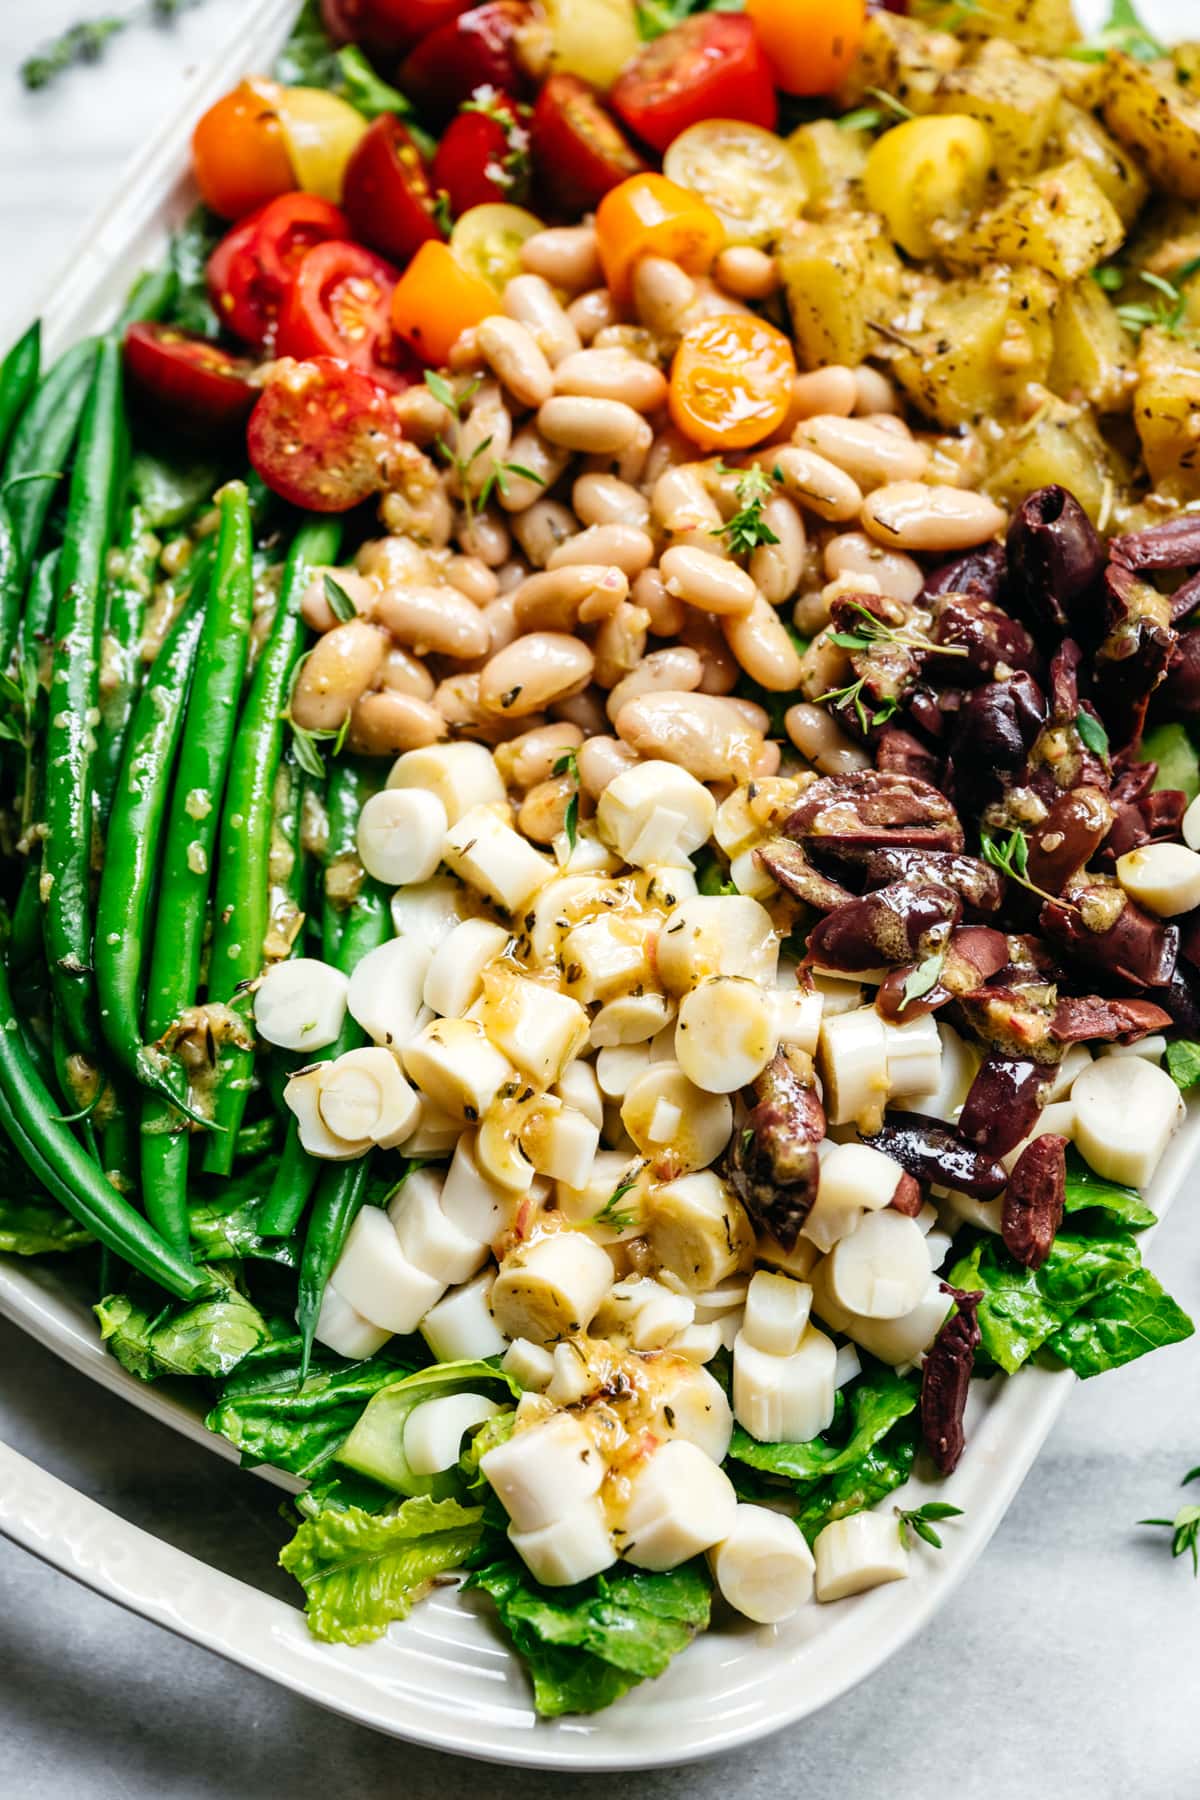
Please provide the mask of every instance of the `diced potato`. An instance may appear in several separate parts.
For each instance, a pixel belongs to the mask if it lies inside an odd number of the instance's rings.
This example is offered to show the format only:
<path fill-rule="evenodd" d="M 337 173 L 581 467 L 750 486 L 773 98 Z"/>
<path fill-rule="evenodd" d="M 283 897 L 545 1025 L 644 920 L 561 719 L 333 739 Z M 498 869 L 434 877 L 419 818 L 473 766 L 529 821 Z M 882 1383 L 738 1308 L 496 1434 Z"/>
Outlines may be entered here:
<path fill-rule="evenodd" d="M 936 255 L 940 247 L 977 212 L 982 202 L 993 157 L 992 141 L 987 126 L 977 119 L 963 116 L 913 118 L 888 130 L 875 142 L 867 160 L 864 182 L 866 202 L 883 217 L 891 237 L 908 254 L 919 259 Z"/>
<path fill-rule="evenodd" d="M 1082 161 L 1126 225 L 1134 220 L 1147 198 L 1148 184 L 1142 170 L 1134 159 L 1089 110 L 1065 98 L 1059 99 L 1046 149 L 1048 159 L 1054 161 L 1073 159 Z"/>
<path fill-rule="evenodd" d="M 984 122 L 992 138 L 995 170 L 1004 180 L 1033 174 L 1042 163 L 1045 146 L 1055 120 L 1060 90 L 1054 75 L 1001 40 L 987 43 L 976 61 L 944 75 L 936 96 L 936 111 L 943 114 L 967 114 Z"/>
<path fill-rule="evenodd" d="M 1153 181 L 1168 192 L 1188 199 L 1200 199 L 1200 99 L 1194 98 L 1192 90 L 1163 72 L 1163 65 L 1141 63 L 1119 51 L 1109 54 L 1102 110 L 1104 120 L 1116 137 L 1142 159 Z"/>
<path fill-rule="evenodd" d="M 1011 184 L 1001 199 L 953 247 L 952 260 L 970 264 L 995 260 L 1030 264 L 1061 281 L 1076 281 L 1120 247 L 1125 234 L 1118 214 L 1081 159 L 1072 159 L 1041 172 L 1029 181 Z"/>
<path fill-rule="evenodd" d="M 1032 268 L 988 268 L 978 280 L 948 283 L 942 296 L 927 309 L 923 330 L 895 352 L 891 370 L 922 414 L 949 428 L 969 424 L 1002 411 L 1031 382 L 1044 382 L 1049 371 L 1056 287 L 1045 275 Z"/>
<path fill-rule="evenodd" d="M 1029 491 L 1056 482 L 1075 494 L 1093 522 L 1098 522 L 1124 474 L 1085 410 L 1052 400 L 1027 425 L 1005 437 L 1003 460 L 994 467 L 984 487 L 993 498 L 1014 508 Z"/>
<path fill-rule="evenodd" d="M 1153 328 L 1143 332 L 1138 357 L 1138 384 L 1134 394 L 1134 419 L 1148 471 L 1154 483 L 1171 497 L 1180 500 L 1200 499 L 1200 349 L 1163 330 Z"/>
<path fill-rule="evenodd" d="M 900 283 L 900 264 L 875 215 L 849 212 L 826 222 L 799 222 L 779 241 L 777 255 L 787 295 L 799 364 L 808 369 L 831 363 L 856 365 L 878 346 L 867 320 L 889 318 Z"/>
<path fill-rule="evenodd" d="M 832 119 L 821 119 L 802 125 L 792 132 L 787 141 L 801 173 L 808 197 L 806 211 L 814 214 L 830 207 L 848 205 L 852 186 L 861 180 L 871 142 L 871 134 L 865 130 L 844 128 Z"/>
<path fill-rule="evenodd" d="M 1062 291 L 1054 320 L 1054 344 L 1049 383 L 1054 392 L 1069 400 L 1085 399 L 1103 412 L 1125 411 L 1131 403 L 1133 379 L 1132 344 L 1106 294 L 1090 276 Z"/>
<path fill-rule="evenodd" d="M 1074 15 L 1073 0 L 990 0 L 976 6 L 964 6 L 961 0 L 915 0 L 912 10 L 918 19 L 930 25 L 943 25 L 966 41 L 1002 37 L 1026 50 L 1057 56 L 1078 40 L 1080 33 Z"/>
<path fill-rule="evenodd" d="M 881 90 L 895 97 L 908 111 L 917 115 L 931 111 L 940 81 L 945 74 L 957 67 L 963 56 L 963 45 L 950 33 L 935 30 L 888 12 L 880 11 L 868 16 L 859 55 L 837 97 L 837 105 L 849 110 L 871 100 L 871 90 Z"/>

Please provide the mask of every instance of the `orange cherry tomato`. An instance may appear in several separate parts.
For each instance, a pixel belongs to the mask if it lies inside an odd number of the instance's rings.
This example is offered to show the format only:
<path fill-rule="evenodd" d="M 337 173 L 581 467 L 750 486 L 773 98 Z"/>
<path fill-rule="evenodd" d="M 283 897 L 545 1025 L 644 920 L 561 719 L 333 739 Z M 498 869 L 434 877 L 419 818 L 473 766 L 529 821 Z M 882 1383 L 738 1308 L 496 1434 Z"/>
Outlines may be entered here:
<path fill-rule="evenodd" d="M 397 283 L 392 300 L 392 323 L 396 332 L 409 343 L 427 365 L 436 366 L 446 363 L 451 347 L 462 332 L 500 309 L 495 287 L 462 267 L 444 242 L 430 239 L 421 245 Z"/>
<path fill-rule="evenodd" d="M 796 369 L 793 347 L 783 333 L 754 316 L 729 313 L 705 318 L 684 332 L 672 362 L 668 401 L 670 414 L 679 431 L 706 450 L 744 448 L 761 442 L 777 430 L 789 412 Z"/>
<path fill-rule="evenodd" d="M 620 303 L 628 299 L 634 266 L 645 254 L 670 258 L 691 274 L 704 274 L 725 242 L 724 228 L 714 211 L 694 194 L 664 176 L 649 172 L 632 176 L 604 195 L 598 206 L 595 220 L 600 258 L 607 284 Z"/>
<path fill-rule="evenodd" d="M 237 219 L 298 186 L 277 111 L 279 84 L 263 79 L 246 79 L 223 97 L 201 117 L 193 133 L 192 152 L 195 177 L 206 205 L 226 218 Z"/>
<path fill-rule="evenodd" d="M 815 96 L 830 94 L 841 84 L 857 54 L 864 32 L 867 7 L 866 0 L 746 0 L 746 11 L 755 28 L 779 87 L 792 95 Z"/>

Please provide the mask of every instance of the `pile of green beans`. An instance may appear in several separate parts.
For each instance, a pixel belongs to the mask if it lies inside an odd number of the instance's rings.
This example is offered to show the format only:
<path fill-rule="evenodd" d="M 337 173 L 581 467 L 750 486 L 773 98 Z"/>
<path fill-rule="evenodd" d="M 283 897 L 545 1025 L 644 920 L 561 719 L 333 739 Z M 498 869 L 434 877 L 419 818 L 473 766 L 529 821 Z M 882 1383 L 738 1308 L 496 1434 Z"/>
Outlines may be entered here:
<path fill-rule="evenodd" d="M 222 1186 L 244 1197 L 249 1176 L 262 1239 L 294 1239 L 305 1368 L 326 1282 L 371 1181 L 368 1161 L 331 1168 L 306 1154 L 281 1097 L 290 1065 L 277 1053 L 260 1059 L 253 1039 L 252 990 L 267 961 L 272 921 L 273 845 L 289 852 L 279 897 L 297 926 L 291 945 L 272 940 L 269 954 L 303 953 L 305 935 L 345 973 L 392 933 L 388 894 L 370 878 L 344 882 L 368 776 L 348 758 L 332 761 L 323 783 L 302 774 L 286 750 L 288 697 L 307 641 L 300 603 L 316 569 L 338 558 L 341 523 L 317 517 L 296 522 L 262 648 L 252 653 L 257 571 L 274 555 L 280 515 L 255 479 L 229 481 L 184 527 L 170 559 L 132 482 L 119 331 L 75 345 L 43 372 L 39 329 L 34 326 L 0 364 L 0 809 L 10 820 L 0 864 L 0 1124 L 39 1185 L 89 1230 L 106 1256 L 102 1278 L 122 1264 L 185 1303 L 212 1290 L 189 1228 L 192 1207 L 219 1205 Z M 330 823 L 322 882 L 304 842 L 304 817 L 322 805 Z M 123 321 L 169 304 L 169 284 L 146 277 L 133 292 Z M 350 1020 L 328 1057 L 363 1041 Z"/>

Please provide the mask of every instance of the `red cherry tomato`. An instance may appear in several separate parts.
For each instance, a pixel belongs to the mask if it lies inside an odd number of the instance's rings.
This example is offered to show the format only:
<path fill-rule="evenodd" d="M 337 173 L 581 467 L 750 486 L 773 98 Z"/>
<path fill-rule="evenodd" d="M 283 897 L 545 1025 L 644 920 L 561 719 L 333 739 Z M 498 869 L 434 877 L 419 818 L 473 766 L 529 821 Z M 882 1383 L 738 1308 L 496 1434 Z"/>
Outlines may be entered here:
<path fill-rule="evenodd" d="M 433 185 L 446 193 L 453 218 L 478 205 L 493 203 L 523 204 L 529 196 L 529 130 L 515 103 L 500 95 L 483 102 L 468 102 L 443 135 L 432 165 Z"/>
<path fill-rule="evenodd" d="M 379 56 L 398 56 L 427 34 L 462 11 L 472 0 L 322 0 L 322 17 L 329 34 L 339 43 L 358 42 Z"/>
<path fill-rule="evenodd" d="M 480 86 L 490 86 L 504 93 L 523 96 L 531 86 L 517 52 L 517 34 L 531 22 L 532 8 L 523 0 L 489 0 L 432 31 L 409 55 L 400 69 L 399 85 L 429 119 L 440 124 Z"/>
<path fill-rule="evenodd" d="M 381 115 L 368 129 L 351 157 L 345 173 L 343 205 L 356 237 L 399 263 L 407 261 L 423 241 L 445 236 L 434 215 L 436 198 L 428 170 L 409 132 L 395 115 Z"/>
<path fill-rule="evenodd" d="M 646 45 L 624 70 L 612 88 L 610 98 L 615 111 L 634 133 L 661 153 L 689 125 L 714 117 L 734 119 L 773 129 L 778 119 L 774 77 L 752 24 L 742 15 L 712 13 L 692 16 Z"/>
<path fill-rule="evenodd" d="M 125 339 L 125 365 L 131 381 L 146 404 L 175 429 L 194 436 L 216 436 L 243 421 L 254 405 L 257 390 L 249 384 L 256 365 L 207 340 L 158 322 L 136 322 L 127 328 Z"/>
<path fill-rule="evenodd" d="M 207 278 L 209 294 L 219 319 L 239 338 L 261 350 L 271 342 L 284 293 L 304 255 L 319 242 L 350 237 L 350 226 L 344 214 L 329 202 L 302 192 L 279 197 L 248 217 L 222 240 L 208 261 Z"/>
<path fill-rule="evenodd" d="M 403 432 L 387 390 L 365 373 L 329 357 L 297 362 L 286 359 L 277 364 L 250 417 L 247 436 L 251 464 L 268 486 L 290 503 L 319 512 L 344 512 L 386 487 L 389 460 L 402 452 Z"/>
<path fill-rule="evenodd" d="M 561 209 L 570 214 L 593 208 L 604 194 L 632 175 L 645 172 L 647 166 L 619 125 L 605 109 L 598 92 L 581 78 L 568 74 L 555 74 L 543 85 L 534 108 L 531 129 L 534 164 L 540 184 Z"/>
<path fill-rule="evenodd" d="M 304 258 L 286 292 L 278 323 L 276 347 L 279 355 L 298 358 L 333 357 L 367 373 L 387 388 L 404 388 L 412 383 L 417 365 L 405 347 L 396 344 L 390 324 L 391 298 L 398 278 L 396 269 L 360 245 L 332 240 L 313 248 Z"/>

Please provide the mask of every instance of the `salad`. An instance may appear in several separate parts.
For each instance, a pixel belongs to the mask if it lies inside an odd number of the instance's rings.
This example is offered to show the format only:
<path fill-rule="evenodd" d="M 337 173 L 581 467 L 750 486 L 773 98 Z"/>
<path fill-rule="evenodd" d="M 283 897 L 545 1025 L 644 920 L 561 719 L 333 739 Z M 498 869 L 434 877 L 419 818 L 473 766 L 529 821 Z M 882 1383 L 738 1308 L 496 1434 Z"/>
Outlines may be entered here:
<path fill-rule="evenodd" d="M 1082 41 L 1065 0 L 867 11 L 859 0 L 749 0 L 745 12 L 693 10 L 682 0 L 330 0 L 305 8 L 273 74 L 241 81 L 195 128 L 196 209 L 113 326 L 42 368 L 35 325 L 0 369 L 0 756 L 6 901 L 0 979 L 1 1250 L 73 1258 L 110 1350 L 138 1377 L 198 1383 L 212 1431 L 305 1483 L 284 1552 L 319 1638 L 366 1642 L 452 1575 L 488 1597 L 547 1715 L 596 1710 L 664 1669 L 721 1606 L 763 1625 L 906 1576 L 956 1507 L 900 1503 L 912 1469 L 949 1477 L 971 1437 L 971 1384 L 1040 1363 L 1092 1377 L 1194 1331 L 1140 1256 L 1150 1185 L 1200 1068 L 1200 459 L 1200 46 L 1160 47 L 1122 0 L 1099 40 Z"/>

